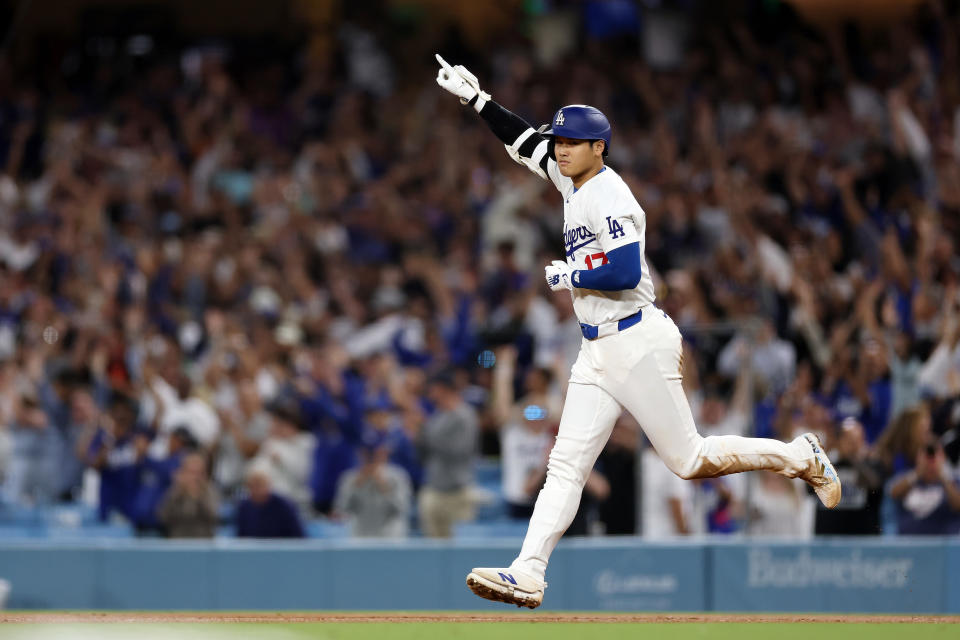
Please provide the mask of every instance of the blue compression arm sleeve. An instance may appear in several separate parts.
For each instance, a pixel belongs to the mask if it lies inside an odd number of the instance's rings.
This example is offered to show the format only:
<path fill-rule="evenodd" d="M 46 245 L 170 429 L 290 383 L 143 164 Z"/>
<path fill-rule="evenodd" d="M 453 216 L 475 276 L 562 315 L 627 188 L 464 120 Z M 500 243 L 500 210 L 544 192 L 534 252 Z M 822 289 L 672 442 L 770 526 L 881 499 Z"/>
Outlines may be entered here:
<path fill-rule="evenodd" d="M 615 249 L 606 254 L 608 263 L 591 270 L 578 270 L 574 272 L 573 285 L 579 288 L 608 291 L 630 290 L 638 285 L 642 276 L 641 258 L 639 242 L 635 242 Z"/>

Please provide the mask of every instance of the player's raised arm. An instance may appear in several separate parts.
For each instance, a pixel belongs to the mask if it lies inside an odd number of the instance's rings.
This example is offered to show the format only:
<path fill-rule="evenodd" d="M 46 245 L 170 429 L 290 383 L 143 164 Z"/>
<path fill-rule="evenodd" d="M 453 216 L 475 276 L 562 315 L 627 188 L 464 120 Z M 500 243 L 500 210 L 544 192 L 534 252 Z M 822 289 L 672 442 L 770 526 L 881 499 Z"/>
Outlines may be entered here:
<path fill-rule="evenodd" d="M 461 65 L 451 66 L 437 53 L 436 58 L 440 66 L 436 82 L 446 90 L 459 98 L 462 104 L 471 105 L 485 121 L 494 133 L 504 144 L 510 156 L 517 162 L 523 165 L 544 179 L 549 179 L 548 164 L 551 160 L 548 156 L 548 140 L 524 120 L 492 100 L 490 94 L 481 90 L 476 76 Z"/>

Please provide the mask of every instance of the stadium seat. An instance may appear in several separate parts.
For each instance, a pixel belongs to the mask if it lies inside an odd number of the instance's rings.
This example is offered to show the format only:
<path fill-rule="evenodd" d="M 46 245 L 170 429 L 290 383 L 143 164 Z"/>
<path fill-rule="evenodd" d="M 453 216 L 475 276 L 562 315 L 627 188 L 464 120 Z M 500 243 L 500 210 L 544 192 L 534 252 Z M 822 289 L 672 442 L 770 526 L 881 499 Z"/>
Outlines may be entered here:
<path fill-rule="evenodd" d="M 0 524 L 11 525 L 36 525 L 42 522 L 42 515 L 40 509 L 36 507 L 14 504 L 4 503 L 0 505 Z"/>
<path fill-rule="evenodd" d="M 349 526 L 345 523 L 331 521 L 331 520 L 318 519 L 307 521 L 304 526 L 306 534 L 310 538 L 341 539 L 349 537 Z"/>
<path fill-rule="evenodd" d="M 477 485 L 473 489 L 473 495 L 476 506 L 476 519 L 479 521 L 485 521 L 498 520 L 506 517 L 507 513 L 506 503 L 499 486 L 494 487 L 482 486 Z"/>
<path fill-rule="evenodd" d="M 476 464 L 475 480 L 478 485 L 487 487 L 494 486 L 500 487 L 502 472 L 499 460 L 492 458 L 483 458 Z"/>
<path fill-rule="evenodd" d="M 45 532 L 45 537 L 50 539 L 69 540 L 81 539 L 85 540 L 94 539 L 124 539 L 134 537 L 134 528 L 128 524 L 122 523 L 98 523 L 80 527 L 48 527 Z"/>
<path fill-rule="evenodd" d="M 454 537 L 458 539 L 519 538 L 523 538 L 526 533 L 528 523 L 527 520 L 509 519 L 502 519 L 489 522 L 473 522 L 456 524 L 454 530 Z"/>
<path fill-rule="evenodd" d="M 0 539 L 4 540 L 23 539 L 35 539 L 44 537 L 45 531 L 42 527 L 38 527 L 34 525 L 16 524 L 0 524 Z"/>
<path fill-rule="evenodd" d="M 96 508 L 88 505 L 78 504 L 65 504 L 61 505 L 53 505 L 43 508 L 40 512 L 40 517 L 47 526 L 69 528 L 85 527 L 98 524 Z"/>

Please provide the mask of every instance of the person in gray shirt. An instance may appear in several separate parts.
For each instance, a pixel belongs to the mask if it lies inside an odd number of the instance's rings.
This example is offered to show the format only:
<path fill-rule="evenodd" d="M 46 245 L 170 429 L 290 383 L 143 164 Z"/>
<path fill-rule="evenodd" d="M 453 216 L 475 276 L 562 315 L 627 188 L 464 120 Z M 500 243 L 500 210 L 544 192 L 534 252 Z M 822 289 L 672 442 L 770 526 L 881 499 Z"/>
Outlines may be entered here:
<path fill-rule="evenodd" d="M 404 469 L 388 462 L 389 450 L 386 446 L 366 446 L 361 452 L 362 465 L 345 473 L 340 481 L 334 503 L 334 512 L 346 518 L 350 526 L 351 535 L 355 537 L 399 538 L 408 536 L 412 499 L 412 485 L 408 474 Z"/>
<path fill-rule="evenodd" d="M 420 525 L 424 535 L 431 537 L 450 537 L 454 523 L 473 520 L 475 511 L 475 503 L 472 490 L 478 447 L 479 423 L 475 411 L 463 400 L 454 383 L 452 375 L 440 374 L 431 379 L 429 389 L 430 399 L 436 406 L 436 412 L 425 421 L 416 436 L 417 449 L 425 471 L 424 482 L 419 495 L 419 509 Z"/>

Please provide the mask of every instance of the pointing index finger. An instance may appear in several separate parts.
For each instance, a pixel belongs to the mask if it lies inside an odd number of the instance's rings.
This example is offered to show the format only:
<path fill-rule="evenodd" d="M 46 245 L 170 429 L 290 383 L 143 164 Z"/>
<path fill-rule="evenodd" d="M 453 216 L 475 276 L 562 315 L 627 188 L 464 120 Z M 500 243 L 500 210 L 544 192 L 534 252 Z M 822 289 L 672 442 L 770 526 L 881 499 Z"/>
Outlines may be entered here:
<path fill-rule="evenodd" d="M 443 68 L 447 71 L 453 74 L 454 70 L 439 54 L 435 54 L 436 59 Z"/>

